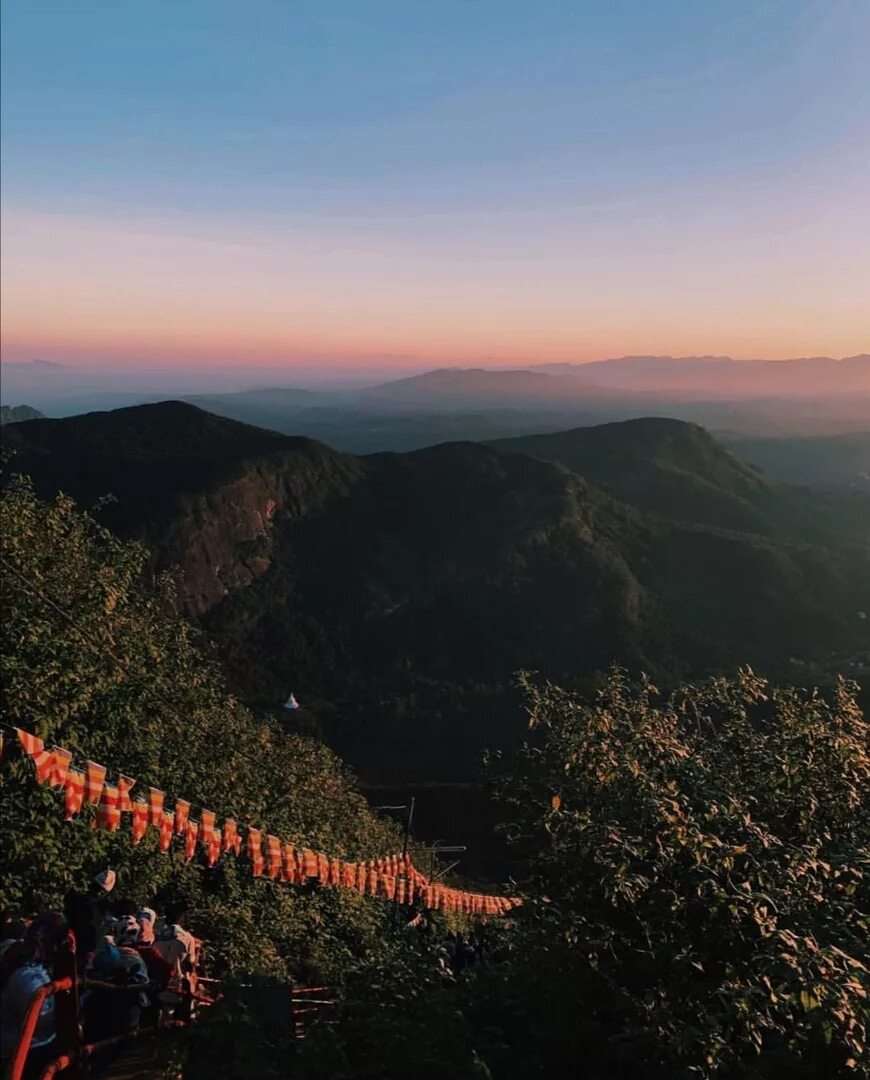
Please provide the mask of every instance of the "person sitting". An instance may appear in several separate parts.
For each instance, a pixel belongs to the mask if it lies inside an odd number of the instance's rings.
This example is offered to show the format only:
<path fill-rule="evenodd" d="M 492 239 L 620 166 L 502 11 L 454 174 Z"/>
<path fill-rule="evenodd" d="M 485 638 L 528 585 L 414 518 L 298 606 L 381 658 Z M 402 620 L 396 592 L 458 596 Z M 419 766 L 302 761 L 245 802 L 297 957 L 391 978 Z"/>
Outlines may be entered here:
<path fill-rule="evenodd" d="M 71 890 L 64 898 L 64 913 L 76 939 L 77 962 L 80 973 L 88 967 L 94 955 L 100 937 L 109 931 L 104 910 L 108 897 L 116 883 L 116 872 L 110 868 L 95 875 L 87 892 Z"/>
<path fill-rule="evenodd" d="M 51 983 L 50 965 L 54 949 L 60 937 L 66 933 L 65 921 L 59 913 L 46 913 L 33 920 L 22 939 L 15 941 L 4 951 L 0 965 L 0 1021 L 2 1028 L 0 1035 L 0 1057 L 5 1062 L 14 1054 L 32 997 L 37 990 Z M 48 996 L 43 1002 L 33 1035 L 27 1060 L 28 1073 L 40 1071 L 51 1057 L 56 1036 L 54 996 Z"/>
<path fill-rule="evenodd" d="M 165 919 L 157 929 L 154 947 L 173 969 L 172 983 L 169 995 L 163 996 L 166 1004 L 175 1006 L 178 1018 L 186 1020 L 192 1017 L 192 1003 L 196 990 L 198 958 L 198 941 L 180 924 L 185 914 L 184 905 L 178 903 L 167 906 Z"/>
<path fill-rule="evenodd" d="M 85 1036 L 87 1041 L 93 1042 L 134 1031 L 140 1026 L 142 1008 L 149 1005 L 147 991 L 149 981 L 145 963 L 135 950 L 127 945 L 119 945 L 111 935 L 104 935 L 99 943 L 90 966 L 86 974 L 91 985 L 85 1005 Z M 122 940 L 126 940 L 130 932 L 129 925 L 122 921 L 120 932 Z M 130 917 L 135 925 L 138 932 L 138 923 Z"/>

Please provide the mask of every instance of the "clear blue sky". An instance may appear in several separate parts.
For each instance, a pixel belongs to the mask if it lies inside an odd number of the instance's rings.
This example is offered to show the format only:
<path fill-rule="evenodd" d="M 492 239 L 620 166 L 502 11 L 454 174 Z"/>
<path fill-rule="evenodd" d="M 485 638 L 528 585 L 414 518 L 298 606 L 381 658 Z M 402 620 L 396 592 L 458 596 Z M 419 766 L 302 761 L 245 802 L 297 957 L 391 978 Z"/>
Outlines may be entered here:
<path fill-rule="evenodd" d="M 221 322 L 229 302 L 239 334 L 232 346 L 279 359 L 318 351 L 476 356 L 590 356 L 610 351 L 726 351 L 768 353 L 850 350 L 868 328 L 859 297 L 868 267 L 857 238 L 868 221 L 870 3 L 865 0 L 476 0 L 321 0 L 317 2 L 5 0 L 3 19 L 3 202 L 9 230 L 6 285 L 11 304 L 6 337 L 15 350 L 54 344 L 141 354 L 153 327 L 155 350 L 207 355 L 209 311 Z M 35 323 L 47 304 L 57 315 L 49 334 Z M 186 304 L 177 295 L 193 277 L 197 281 Z"/>

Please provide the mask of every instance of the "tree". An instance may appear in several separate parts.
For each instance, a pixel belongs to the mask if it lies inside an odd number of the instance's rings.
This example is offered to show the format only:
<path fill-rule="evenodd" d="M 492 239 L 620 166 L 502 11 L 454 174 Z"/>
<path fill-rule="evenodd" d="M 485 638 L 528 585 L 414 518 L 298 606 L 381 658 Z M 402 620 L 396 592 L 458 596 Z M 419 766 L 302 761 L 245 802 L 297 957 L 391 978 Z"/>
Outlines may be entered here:
<path fill-rule="evenodd" d="M 119 541 L 63 495 L 48 503 L 37 499 L 26 479 L 10 482 L 0 500 L 3 543 L 0 660 L 6 720 L 74 752 L 79 762 L 88 757 L 137 779 L 137 793 L 153 785 L 244 823 L 259 824 L 282 838 L 342 857 L 367 858 L 397 850 L 401 843 L 394 825 L 375 816 L 334 753 L 312 739 L 286 735 L 269 718 L 256 718 L 226 692 L 221 676 L 193 629 L 176 615 L 171 578 L 147 579 L 147 553 L 141 545 Z M 92 809 L 65 823 L 61 795 L 36 784 L 30 761 L 9 753 L 3 767 L 3 875 L 0 900 L 13 907 L 58 906 L 66 889 L 84 884 L 93 868 L 108 862 L 119 870 L 118 893 L 141 901 L 183 899 L 221 970 L 332 978 L 342 976 L 386 932 L 389 906 L 343 889 L 301 888 L 252 879 L 246 860 L 224 855 L 212 871 L 199 854 L 188 864 L 180 851 L 159 854 L 153 829 L 137 848 L 131 844 L 128 823 L 116 834 L 91 829 Z"/>
<path fill-rule="evenodd" d="M 870 728 L 855 703 L 856 686 L 840 680 L 831 695 L 774 687 L 747 669 L 734 678 L 720 678 L 664 696 L 645 681 L 635 684 L 617 670 L 592 703 L 560 688 L 523 677 L 533 738 L 514 761 L 497 763 L 499 793 L 513 812 L 508 829 L 515 843 L 531 854 L 534 868 L 518 946 L 524 980 L 505 994 L 504 1011 L 529 1038 L 515 1040 L 504 1076 L 566 1076 L 571 1062 L 584 1062 L 591 1077 L 700 1077 L 790 1077 L 847 1074 L 866 1069 L 870 948 Z"/>

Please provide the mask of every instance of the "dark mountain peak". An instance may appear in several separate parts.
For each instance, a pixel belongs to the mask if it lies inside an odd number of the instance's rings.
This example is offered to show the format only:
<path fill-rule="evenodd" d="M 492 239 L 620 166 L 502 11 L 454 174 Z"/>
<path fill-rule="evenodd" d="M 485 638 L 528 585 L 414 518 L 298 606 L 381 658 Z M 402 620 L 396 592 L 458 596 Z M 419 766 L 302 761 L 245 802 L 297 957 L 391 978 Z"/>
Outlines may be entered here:
<path fill-rule="evenodd" d="M 8 424 L 19 423 L 29 420 L 44 418 L 44 414 L 28 405 L 8 406 L 10 405 L 0 405 L 0 426 Z"/>
<path fill-rule="evenodd" d="M 567 465 L 610 494 L 644 510 L 679 521 L 692 521 L 732 529 L 764 533 L 776 531 L 777 494 L 757 470 L 739 461 L 705 429 L 693 423 L 663 418 L 643 418 L 543 435 L 501 440 L 490 445 L 504 452 L 526 454 Z"/>
<path fill-rule="evenodd" d="M 169 400 L 106 411 L 93 412 L 58 420 L 38 420 L 16 427 L 13 444 L 23 448 L 29 444 L 75 446 L 79 452 L 101 451 L 110 443 L 114 453 L 120 458 L 152 459 L 158 461 L 176 457 L 214 462 L 236 460 L 278 450 L 318 453 L 333 453 L 325 445 L 311 439 L 284 435 L 215 415 L 185 401 Z"/>

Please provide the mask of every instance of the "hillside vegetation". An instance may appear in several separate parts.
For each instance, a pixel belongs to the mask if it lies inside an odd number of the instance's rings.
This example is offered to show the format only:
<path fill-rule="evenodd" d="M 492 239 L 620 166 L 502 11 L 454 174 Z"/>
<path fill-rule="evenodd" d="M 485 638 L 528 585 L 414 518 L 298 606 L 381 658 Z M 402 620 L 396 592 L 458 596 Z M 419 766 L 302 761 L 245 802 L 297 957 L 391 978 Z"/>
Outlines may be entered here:
<path fill-rule="evenodd" d="M 278 835 L 344 857 L 377 857 L 401 846 L 396 828 L 372 813 L 333 752 L 311 739 L 282 733 L 262 718 L 255 719 L 225 688 L 219 672 L 197 646 L 195 631 L 173 613 L 174 595 L 167 579 L 144 587 L 145 548 L 113 537 L 64 497 L 48 502 L 38 501 L 27 482 L 17 481 L 4 491 L 0 511 L 3 538 L 1 676 L 5 719 L 43 738 L 136 779 L 141 793 L 151 784 L 242 822 L 259 822 Z M 154 829 L 134 848 L 127 827 L 114 834 L 89 828 L 89 813 L 65 823 L 62 798 L 53 790 L 36 786 L 31 761 L 9 754 L 3 768 L 3 905 L 28 911 L 59 906 L 66 889 L 85 886 L 95 868 L 109 864 L 119 869 L 118 893 L 141 903 L 153 898 L 159 907 L 182 897 L 198 932 L 208 939 L 218 970 L 259 971 L 277 976 L 332 978 L 345 971 L 386 930 L 388 906 L 344 889 L 301 889 L 252 879 L 247 862 L 224 856 L 212 871 L 199 859 L 186 863 L 181 852 L 158 853 Z"/>
<path fill-rule="evenodd" d="M 619 424 L 494 447 L 455 442 L 411 453 L 350 457 L 315 442 L 245 427 L 178 402 L 56 421 L 38 421 L 6 429 L 17 467 L 32 475 L 41 495 L 67 490 L 88 506 L 107 494 L 115 500 L 99 510 L 100 519 L 123 536 L 145 539 L 157 570 L 179 567 L 178 601 L 214 641 L 231 686 L 245 701 L 272 712 L 294 687 L 305 707 L 301 717 L 359 768 L 367 781 L 471 780 L 485 745 L 510 745 L 521 732 L 521 713 L 510 679 L 523 666 L 561 682 L 587 685 L 614 661 L 670 679 L 747 662 L 782 670 L 793 656 L 803 660 L 859 650 L 867 626 L 855 613 L 870 608 L 870 577 L 863 552 L 810 543 L 797 525 L 792 529 L 779 492 L 695 426 L 669 420 Z M 548 438 L 559 460 L 540 460 Z"/>
<path fill-rule="evenodd" d="M 615 670 L 591 696 L 524 675 L 516 689 L 527 715 L 527 738 L 516 754 L 491 754 L 487 769 L 525 902 L 511 918 L 483 928 L 489 963 L 454 973 L 443 966 L 446 924 L 438 915 L 419 929 L 391 930 L 386 904 L 345 889 L 300 888 L 253 880 L 244 861 L 223 857 L 215 869 L 156 851 L 154 833 L 134 848 L 126 834 L 91 830 L 86 819 L 64 823 L 57 794 L 36 784 L 31 763 L 11 754 L 4 763 L 4 906 L 57 906 L 63 892 L 108 862 L 119 869 L 118 892 L 160 906 L 182 897 L 224 978 L 226 995 L 177 1049 L 184 1078 L 305 1075 L 313 1080 L 480 1080 L 575 1077 L 579 1061 L 595 1080 L 690 1077 L 714 1080 L 861 1076 L 867 1071 L 870 1016 L 870 733 L 851 684 L 840 679 L 828 694 L 774 686 L 747 670 L 665 692 Z M 1 667 L 6 717 L 27 729 L 136 778 L 341 856 L 375 856 L 398 846 L 396 829 L 373 814 L 334 754 L 312 739 L 287 734 L 239 704 L 197 645 L 198 633 L 178 616 L 170 579 L 149 580 L 145 548 L 114 537 L 63 495 L 45 502 L 20 478 L 6 485 L 0 504 L 3 545 Z M 293 1043 L 281 988 L 292 978 L 326 981 L 340 1005 L 340 1025 L 313 1029 L 305 1043 Z M 479 488 L 471 475 L 462 510 L 470 528 Z M 496 481 L 507 458 L 488 454 Z M 426 463 L 443 484 L 437 452 Z M 511 504 L 520 529 L 524 505 Z"/>

